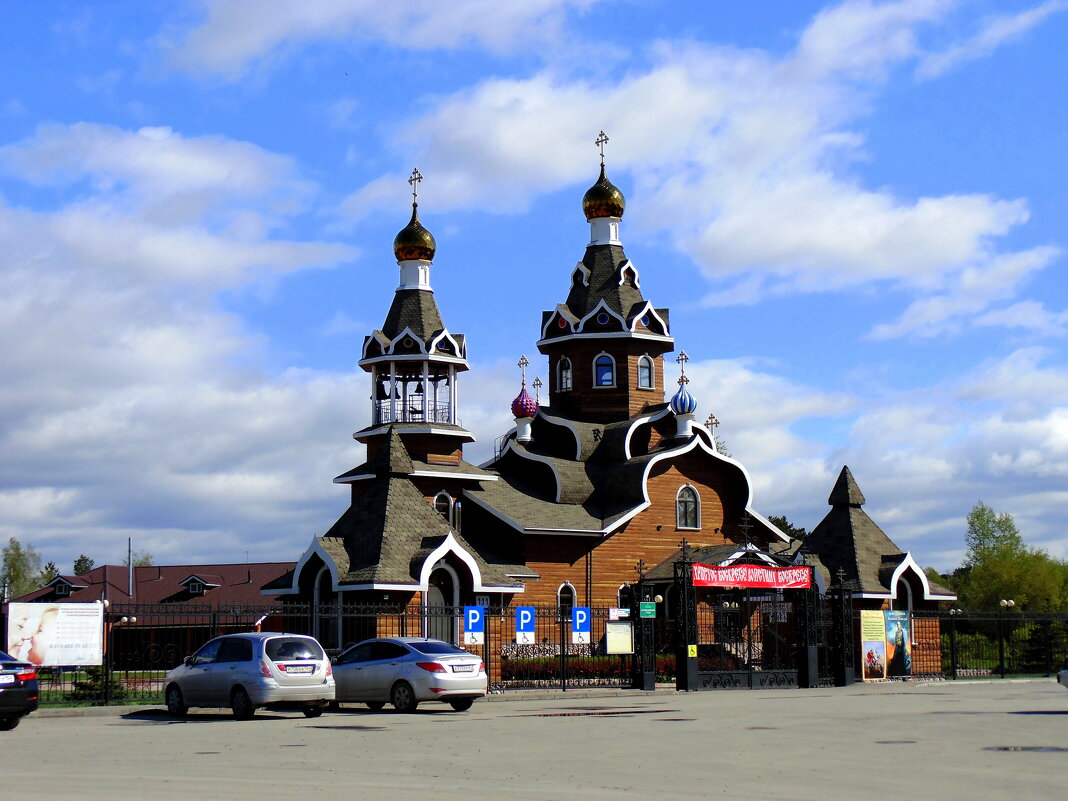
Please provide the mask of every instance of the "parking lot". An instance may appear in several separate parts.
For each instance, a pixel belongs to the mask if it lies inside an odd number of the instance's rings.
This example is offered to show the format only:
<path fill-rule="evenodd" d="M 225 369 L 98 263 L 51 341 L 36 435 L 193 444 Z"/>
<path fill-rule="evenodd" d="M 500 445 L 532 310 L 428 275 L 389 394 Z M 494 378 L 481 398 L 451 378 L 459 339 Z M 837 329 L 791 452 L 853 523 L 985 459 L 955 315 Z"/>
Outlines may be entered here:
<path fill-rule="evenodd" d="M 82 716 L 63 716 L 53 711 L 31 715 L 17 730 L 0 736 L 3 799 L 74 796 L 83 799 L 212 799 L 317 798 L 524 799 L 712 798 L 774 799 L 971 798 L 1062 799 L 1068 777 L 1068 693 L 1050 680 L 1020 682 L 859 685 L 846 689 L 680 693 L 573 693 L 551 699 L 532 693 L 479 702 L 466 714 L 429 705 L 412 714 L 373 713 L 354 706 L 313 720 L 294 713 L 260 712 L 253 721 L 235 722 L 228 712 L 197 710 L 181 721 L 169 717 L 158 707 L 94 710 Z"/>

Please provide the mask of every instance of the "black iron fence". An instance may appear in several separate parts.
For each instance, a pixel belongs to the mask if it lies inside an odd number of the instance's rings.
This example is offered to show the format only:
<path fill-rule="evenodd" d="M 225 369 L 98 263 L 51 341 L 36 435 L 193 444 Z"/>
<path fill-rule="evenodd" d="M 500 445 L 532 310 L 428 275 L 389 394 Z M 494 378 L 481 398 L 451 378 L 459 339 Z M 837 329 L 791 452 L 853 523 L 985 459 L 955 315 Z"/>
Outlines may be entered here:
<path fill-rule="evenodd" d="M 932 675 L 952 679 L 1000 678 L 1050 676 L 1060 670 L 1068 654 L 1068 615 L 1007 612 L 914 612 L 912 618 L 912 676 Z"/>
<path fill-rule="evenodd" d="M 138 703 L 162 704 L 166 673 L 210 639 L 223 634 L 254 630 L 315 635 L 332 655 L 364 638 L 400 636 L 431 636 L 455 642 L 484 659 L 492 693 L 517 688 L 568 689 L 595 686 L 627 687 L 632 683 L 633 666 L 630 655 L 607 654 L 606 641 L 608 609 L 592 608 L 590 631 L 583 643 L 573 643 L 569 609 L 562 616 L 558 608 L 535 608 L 533 633 L 529 643 L 516 643 L 516 608 L 487 608 L 483 644 L 464 643 L 463 607 L 373 606 L 312 606 L 296 604 L 263 606 L 177 607 L 167 604 L 112 604 L 104 616 L 105 663 L 98 667 L 44 667 L 39 670 L 40 697 L 43 705 Z"/>

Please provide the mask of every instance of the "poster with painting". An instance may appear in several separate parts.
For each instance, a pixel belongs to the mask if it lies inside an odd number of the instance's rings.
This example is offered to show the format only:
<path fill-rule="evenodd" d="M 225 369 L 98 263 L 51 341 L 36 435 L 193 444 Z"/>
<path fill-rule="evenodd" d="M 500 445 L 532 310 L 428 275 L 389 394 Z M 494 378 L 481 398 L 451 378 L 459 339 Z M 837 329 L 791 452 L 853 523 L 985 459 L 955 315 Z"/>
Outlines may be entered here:
<path fill-rule="evenodd" d="M 886 630 L 884 612 L 880 610 L 861 610 L 861 645 L 862 679 L 867 681 L 886 680 L 886 645 L 885 634 Z"/>
<path fill-rule="evenodd" d="M 886 621 L 886 629 L 887 673 L 888 677 L 903 677 L 911 675 L 911 637 L 909 611 L 886 611 L 885 615 Z"/>

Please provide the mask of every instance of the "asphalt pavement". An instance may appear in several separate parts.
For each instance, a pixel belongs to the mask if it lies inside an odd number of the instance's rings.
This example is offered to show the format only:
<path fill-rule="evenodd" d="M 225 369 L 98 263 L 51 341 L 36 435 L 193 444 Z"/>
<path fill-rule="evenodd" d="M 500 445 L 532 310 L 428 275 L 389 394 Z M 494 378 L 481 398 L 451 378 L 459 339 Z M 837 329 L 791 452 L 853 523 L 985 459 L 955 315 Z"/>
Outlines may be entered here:
<path fill-rule="evenodd" d="M 15 799 L 48 795 L 115 800 L 314 798 L 333 799 L 598 799 L 641 798 L 834 799 L 1062 799 L 1068 778 L 1068 692 L 1049 681 L 899 683 L 819 690 L 725 691 L 693 693 L 594 690 L 506 693 L 460 714 L 440 705 L 422 705 L 414 715 L 376 713 L 354 706 L 310 720 L 297 713 L 260 712 L 253 721 L 236 721 L 224 710 L 195 710 L 185 719 L 172 719 L 159 707 L 38 711 L 13 732 L 0 734 L 0 797 Z"/>

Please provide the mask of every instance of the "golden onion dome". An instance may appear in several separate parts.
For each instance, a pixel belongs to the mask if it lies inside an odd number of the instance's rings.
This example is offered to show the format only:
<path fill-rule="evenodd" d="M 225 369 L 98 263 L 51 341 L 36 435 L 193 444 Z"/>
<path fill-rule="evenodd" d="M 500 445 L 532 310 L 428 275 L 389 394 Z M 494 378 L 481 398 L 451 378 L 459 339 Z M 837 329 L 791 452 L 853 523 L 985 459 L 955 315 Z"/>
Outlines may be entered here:
<path fill-rule="evenodd" d="M 621 218 L 625 208 L 625 200 L 621 191 L 607 179 L 604 163 L 602 163 L 599 177 L 596 183 L 588 189 L 583 198 L 582 205 L 584 213 L 588 221 L 598 218 L 609 217 Z"/>
<path fill-rule="evenodd" d="M 436 249 L 436 243 L 434 237 L 419 221 L 417 213 L 417 203 L 413 203 L 413 210 L 410 222 L 396 235 L 393 246 L 394 252 L 397 260 L 402 261 L 415 259 L 429 261 L 433 259 Z"/>

